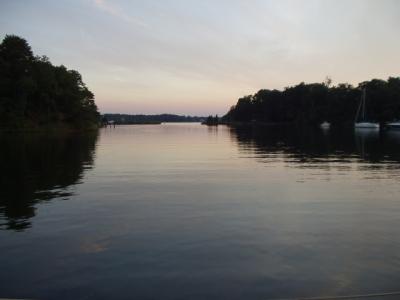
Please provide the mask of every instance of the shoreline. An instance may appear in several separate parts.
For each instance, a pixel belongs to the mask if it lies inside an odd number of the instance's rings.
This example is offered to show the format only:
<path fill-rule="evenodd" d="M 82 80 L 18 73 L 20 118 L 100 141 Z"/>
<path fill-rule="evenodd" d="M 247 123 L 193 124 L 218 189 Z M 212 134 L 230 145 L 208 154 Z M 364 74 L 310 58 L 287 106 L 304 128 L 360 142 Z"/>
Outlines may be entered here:
<path fill-rule="evenodd" d="M 20 127 L 10 128 L 11 127 L 0 128 L 0 133 L 63 133 L 84 132 L 90 132 L 98 130 L 100 126 L 93 124 L 88 126 L 82 127 L 76 127 L 72 125 L 65 124 L 61 124 L 57 123 L 58 124 L 50 124 L 43 126 L 24 127 Z"/>

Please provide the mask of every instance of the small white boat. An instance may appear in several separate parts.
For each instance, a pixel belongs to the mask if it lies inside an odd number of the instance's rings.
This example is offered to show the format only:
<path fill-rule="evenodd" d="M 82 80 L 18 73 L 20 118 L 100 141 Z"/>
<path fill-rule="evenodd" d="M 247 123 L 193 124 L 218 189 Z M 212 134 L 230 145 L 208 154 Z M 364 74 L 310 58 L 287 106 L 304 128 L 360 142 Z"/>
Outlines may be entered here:
<path fill-rule="evenodd" d="M 386 127 L 389 129 L 400 129 L 400 121 L 395 121 L 397 122 L 390 122 L 386 124 Z"/>
<path fill-rule="evenodd" d="M 326 122 L 321 123 L 320 126 L 321 129 L 330 129 L 331 124 L 330 123 L 325 121 Z"/>
<path fill-rule="evenodd" d="M 360 104 L 357 111 L 355 121 L 355 128 L 372 129 L 379 130 L 380 128 L 380 124 L 376 122 L 371 122 L 366 120 L 366 90 L 364 87 L 361 99 Z M 360 116 L 360 112 L 361 114 L 361 118 L 359 118 Z"/>

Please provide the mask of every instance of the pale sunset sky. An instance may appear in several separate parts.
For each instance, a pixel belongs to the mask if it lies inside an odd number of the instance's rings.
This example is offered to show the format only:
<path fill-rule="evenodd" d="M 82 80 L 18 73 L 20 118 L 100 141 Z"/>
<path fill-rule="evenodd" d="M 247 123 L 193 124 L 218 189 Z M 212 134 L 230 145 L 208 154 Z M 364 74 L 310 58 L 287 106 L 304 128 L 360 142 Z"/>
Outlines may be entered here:
<path fill-rule="evenodd" d="M 241 96 L 254 93 L 262 88 L 278 89 L 301 82 L 323 82 L 326 76 L 333 78 L 333 83 L 348 82 L 353 84 L 374 78 L 385 79 L 390 76 L 400 76 L 400 0 L 294 0 L 259 1 L 219 0 L 179 0 L 147 1 L 75 0 L 70 1 L 38 0 L 0 0 L 0 35 L 2 40 L 6 34 L 16 34 L 28 40 L 35 54 L 48 56 L 54 65 L 62 64 L 81 73 L 84 81 L 96 97 L 96 102 L 101 112 L 139 114 L 172 113 L 193 115 L 224 114 Z"/>

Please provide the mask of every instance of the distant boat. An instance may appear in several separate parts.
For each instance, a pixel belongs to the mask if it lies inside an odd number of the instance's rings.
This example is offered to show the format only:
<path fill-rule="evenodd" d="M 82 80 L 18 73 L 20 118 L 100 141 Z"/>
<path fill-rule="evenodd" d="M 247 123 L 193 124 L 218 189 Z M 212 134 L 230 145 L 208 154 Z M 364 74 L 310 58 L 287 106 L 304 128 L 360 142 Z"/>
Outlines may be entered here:
<path fill-rule="evenodd" d="M 400 121 L 395 121 L 397 122 L 390 122 L 386 124 L 386 127 L 389 129 L 400 129 Z"/>
<path fill-rule="evenodd" d="M 371 122 L 366 120 L 366 90 L 364 87 L 363 91 L 359 107 L 358 108 L 355 120 L 355 128 L 375 129 L 379 129 L 380 128 L 380 124 L 375 122 Z M 360 116 L 361 113 L 361 118 Z"/>
<path fill-rule="evenodd" d="M 321 122 L 320 127 L 322 129 L 330 129 L 331 124 L 328 122 L 326 121 L 322 123 Z"/>

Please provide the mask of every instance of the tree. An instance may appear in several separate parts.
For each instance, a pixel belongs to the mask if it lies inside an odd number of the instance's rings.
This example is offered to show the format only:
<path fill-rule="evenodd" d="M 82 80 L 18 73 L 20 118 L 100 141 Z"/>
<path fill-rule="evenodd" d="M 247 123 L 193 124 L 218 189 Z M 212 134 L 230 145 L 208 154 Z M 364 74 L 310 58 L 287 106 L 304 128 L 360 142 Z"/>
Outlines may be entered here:
<path fill-rule="evenodd" d="M 99 115 L 94 100 L 94 95 L 85 85 L 79 72 L 73 70 L 69 70 L 64 66 L 53 66 L 46 56 L 35 56 L 26 40 L 14 35 L 6 35 L 0 46 L 0 125 L 4 127 L 32 127 L 61 122 L 77 127 L 85 127 L 98 122 Z"/>
<path fill-rule="evenodd" d="M 367 114 L 369 119 L 384 122 L 400 119 L 400 78 L 396 77 L 390 77 L 387 81 L 375 79 L 363 82 L 356 87 L 345 83 L 332 86 L 331 78 L 327 77 L 324 83 L 318 83 L 306 84 L 303 82 L 297 85 L 285 88 L 284 91 L 263 89 L 259 91 L 255 94 L 243 97 L 238 100 L 236 105 L 231 107 L 227 114 L 223 118 L 224 121 L 237 122 L 248 122 L 253 120 L 263 122 L 292 122 L 312 124 L 320 124 L 325 120 L 337 125 L 343 125 L 353 123 L 357 108 L 360 102 L 361 92 L 363 88 L 367 89 Z"/>

